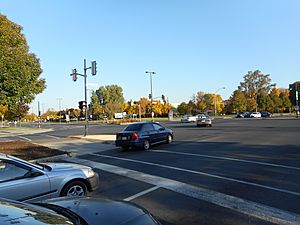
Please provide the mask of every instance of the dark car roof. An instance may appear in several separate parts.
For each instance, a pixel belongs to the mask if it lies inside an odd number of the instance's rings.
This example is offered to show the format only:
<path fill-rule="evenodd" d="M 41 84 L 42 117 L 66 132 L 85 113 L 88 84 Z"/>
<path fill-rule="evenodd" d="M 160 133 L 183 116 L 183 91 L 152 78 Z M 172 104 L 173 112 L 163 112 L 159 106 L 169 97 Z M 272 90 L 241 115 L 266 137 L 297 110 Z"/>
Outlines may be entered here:
<path fill-rule="evenodd" d="M 147 121 L 145 122 L 138 122 L 132 123 L 125 127 L 124 130 L 124 131 L 128 130 L 126 131 L 137 131 L 141 129 L 143 125 L 148 124 L 158 124 L 160 123 L 149 121 L 151 122 Z M 129 129 L 131 128 L 133 127 L 133 129 Z"/>
<path fill-rule="evenodd" d="M 132 221 L 139 217 L 146 215 L 150 215 L 148 211 L 141 207 L 135 204 L 129 202 L 121 201 L 114 201 L 106 199 L 101 198 L 79 197 L 62 197 L 60 198 L 52 199 L 45 201 L 46 203 L 60 206 L 68 209 L 74 212 L 83 218 L 90 225 L 96 225 L 103 224 L 107 225 L 120 224 L 125 224 L 127 221 L 129 225 L 131 220 Z M 157 224 L 154 219 L 151 223 L 146 224 Z"/>
<path fill-rule="evenodd" d="M 58 215 L 53 211 L 29 204 L 17 202 L 18 201 L 13 201 L 0 198 L 0 214 L 1 212 L 0 221 L 1 225 L 9 224 L 13 224 L 13 223 L 21 225 L 44 225 L 55 224 L 67 225 L 74 224 L 65 217 Z"/>

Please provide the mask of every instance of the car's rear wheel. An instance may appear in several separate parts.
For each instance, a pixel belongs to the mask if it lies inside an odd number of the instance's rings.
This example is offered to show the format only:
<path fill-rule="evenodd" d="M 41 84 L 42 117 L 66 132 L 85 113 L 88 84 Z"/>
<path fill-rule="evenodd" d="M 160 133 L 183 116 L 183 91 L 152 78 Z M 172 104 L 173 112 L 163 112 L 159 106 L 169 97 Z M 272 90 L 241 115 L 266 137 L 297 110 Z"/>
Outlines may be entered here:
<path fill-rule="evenodd" d="M 169 144 L 172 143 L 173 139 L 172 135 L 168 134 L 166 142 Z"/>
<path fill-rule="evenodd" d="M 76 180 L 67 184 L 63 189 L 61 193 L 61 196 L 77 196 L 75 197 L 82 196 L 86 196 L 87 192 L 87 187 L 85 183 L 81 181 L 77 180 Z"/>
<path fill-rule="evenodd" d="M 143 145 L 144 150 L 148 150 L 150 147 L 150 142 L 148 140 L 144 140 Z"/>

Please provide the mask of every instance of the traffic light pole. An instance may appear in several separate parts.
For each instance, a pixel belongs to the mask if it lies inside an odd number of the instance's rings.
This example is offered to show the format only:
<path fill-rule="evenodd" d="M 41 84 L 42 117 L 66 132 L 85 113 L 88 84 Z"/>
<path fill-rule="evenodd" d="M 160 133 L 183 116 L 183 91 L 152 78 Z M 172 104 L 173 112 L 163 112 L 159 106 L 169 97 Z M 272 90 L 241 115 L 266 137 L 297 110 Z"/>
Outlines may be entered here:
<path fill-rule="evenodd" d="M 77 78 L 78 75 L 84 77 L 84 95 L 85 101 L 84 99 L 85 105 L 85 129 L 84 136 L 87 136 L 88 134 L 88 112 L 87 95 L 87 70 L 90 69 L 92 70 L 92 75 L 96 75 L 97 71 L 97 65 L 96 61 L 92 61 L 91 63 L 91 67 L 86 67 L 86 59 L 84 59 L 84 74 L 80 74 L 76 72 L 78 71 L 75 69 L 72 70 L 72 74 L 69 75 L 71 75 L 74 82 L 76 82 Z"/>
<path fill-rule="evenodd" d="M 86 104 L 85 113 L 85 131 L 84 136 L 87 136 L 88 134 L 88 111 L 87 96 L 87 74 L 86 72 L 88 68 L 86 68 L 86 59 L 84 59 L 84 86 L 85 100 Z"/>

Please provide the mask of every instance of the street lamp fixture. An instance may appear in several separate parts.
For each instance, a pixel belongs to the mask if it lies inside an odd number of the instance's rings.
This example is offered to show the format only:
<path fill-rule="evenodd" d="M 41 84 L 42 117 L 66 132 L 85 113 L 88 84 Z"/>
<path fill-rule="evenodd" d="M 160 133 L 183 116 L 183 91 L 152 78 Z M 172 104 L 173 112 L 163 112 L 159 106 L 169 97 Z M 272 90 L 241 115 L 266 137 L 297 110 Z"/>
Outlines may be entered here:
<path fill-rule="evenodd" d="M 152 75 L 156 74 L 156 72 L 151 71 L 147 71 L 144 73 L 149 74 L 150 74 L 150 81 L 151 95 L 150 97 L 151 101 L 151 111 L 152 121 L 154 116 L 153 109 L 153 97 L 152 82 Z"/>
<path fill-rule="evenodd" d="M 224 90 L 226 88 L 224 87 L 220 87 L 222 88 L 218 88 L 215 92 L 214 97 L 214 113 L 215 117 L 217 113 L 216 101 L 216 97 L 217 93 L 221 90 Z"/>

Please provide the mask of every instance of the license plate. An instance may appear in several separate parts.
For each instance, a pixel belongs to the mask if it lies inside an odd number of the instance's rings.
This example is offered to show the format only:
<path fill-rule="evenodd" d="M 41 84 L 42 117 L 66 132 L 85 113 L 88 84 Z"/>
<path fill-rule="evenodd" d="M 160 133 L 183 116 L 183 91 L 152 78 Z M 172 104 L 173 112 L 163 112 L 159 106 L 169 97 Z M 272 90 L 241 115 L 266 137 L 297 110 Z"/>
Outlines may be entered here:
<path fill-rule="evenodd" d="M 127 140 L 127 137 L 122 137 L 121 140 Z"/>

